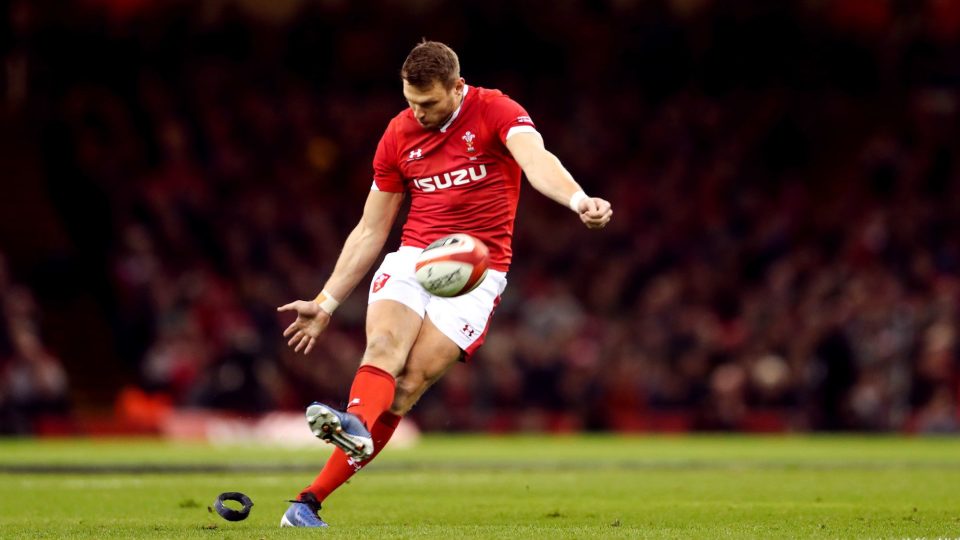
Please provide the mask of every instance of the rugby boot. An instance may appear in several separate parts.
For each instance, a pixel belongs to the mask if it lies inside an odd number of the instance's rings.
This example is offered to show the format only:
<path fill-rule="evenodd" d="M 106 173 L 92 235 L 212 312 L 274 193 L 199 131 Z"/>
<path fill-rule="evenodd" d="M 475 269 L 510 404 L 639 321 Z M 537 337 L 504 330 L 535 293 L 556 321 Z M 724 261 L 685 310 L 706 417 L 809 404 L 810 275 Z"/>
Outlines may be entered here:
<path fill-rule="evenodd" d="M 338 411 L 318 402 L 315 402 L 306 408 L 306 416 L 307 422 L 313 434 L 320 439 L 336 446 L 357 462 L 363 461 L 371 457 L 374 451 L 373 441 L 369 432 L 358 417 L 348 412 Z"/>
<path fill-rule="evenodd" d="M 299 499 L 291 502 L 290 506 L 281 518 L 280 527 L 310 527 L 315 528 L 328 527 L 329 525 L 318 516 L 321 506 L 312 493 L 305 493 L 300 495 Z"/>

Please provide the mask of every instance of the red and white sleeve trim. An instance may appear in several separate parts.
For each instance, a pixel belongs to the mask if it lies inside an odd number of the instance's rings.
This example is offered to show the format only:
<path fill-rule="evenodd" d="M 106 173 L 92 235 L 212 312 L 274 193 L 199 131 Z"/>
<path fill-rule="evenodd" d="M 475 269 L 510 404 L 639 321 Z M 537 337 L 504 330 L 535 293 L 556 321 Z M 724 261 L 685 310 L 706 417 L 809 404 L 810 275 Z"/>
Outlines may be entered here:
<path fill-rule="evenodd" d="M 514 126 L 509 129 L 504 139 L 506 141 L 512 136 L 519 133 L 538 133 L 536 129 L 532 126 L 526 125 L 517 125 L 519 126 Z"/>

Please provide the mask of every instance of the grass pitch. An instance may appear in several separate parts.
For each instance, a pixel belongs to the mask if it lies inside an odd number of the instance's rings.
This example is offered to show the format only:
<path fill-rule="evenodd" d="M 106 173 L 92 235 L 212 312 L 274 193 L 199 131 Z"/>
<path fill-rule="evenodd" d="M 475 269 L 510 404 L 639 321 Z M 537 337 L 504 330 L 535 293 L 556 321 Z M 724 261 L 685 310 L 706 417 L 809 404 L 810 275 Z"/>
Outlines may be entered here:
<path fill-rule="evenodd" d="M 326 503 L 322 516 L 333 526 L 325 531 L 277 529 L 288 499 L 311 480 L 329 452 L 324 445 L 300 450 L 172 444 L 155 441 L 0 440 L 0 538 L 156 538 L 199 539 L 360 538 L 728 538 L 814 537 L 831 538 L 960 538 L 960 438 L 747 437 L 542 437 L 430 436 L 410 450 L 388 450 Z M 207 508 L 221 491 L 243 491 L 256 502 L 249 520 L 229 523 Z"/>

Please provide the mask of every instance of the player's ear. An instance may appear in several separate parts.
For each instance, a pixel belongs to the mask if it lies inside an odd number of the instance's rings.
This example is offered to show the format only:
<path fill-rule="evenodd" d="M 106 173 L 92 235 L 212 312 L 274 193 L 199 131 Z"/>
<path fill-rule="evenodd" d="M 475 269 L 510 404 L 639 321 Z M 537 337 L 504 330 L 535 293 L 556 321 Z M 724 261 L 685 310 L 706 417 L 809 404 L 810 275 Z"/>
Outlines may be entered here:
<path fill-rule="evenodd" d="M 454 88 L 456 93 L 458 94 L 462 94 L 464 89 L 465 83 L 465 82 L 464 78 L 460 77 L 456 82 Z"/>

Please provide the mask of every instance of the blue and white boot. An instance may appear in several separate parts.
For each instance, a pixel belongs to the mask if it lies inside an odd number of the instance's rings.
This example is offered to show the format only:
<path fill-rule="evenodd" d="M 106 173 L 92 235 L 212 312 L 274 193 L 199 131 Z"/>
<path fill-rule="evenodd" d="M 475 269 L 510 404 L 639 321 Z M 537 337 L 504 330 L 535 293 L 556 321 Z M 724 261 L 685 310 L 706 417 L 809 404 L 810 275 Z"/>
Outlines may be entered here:
<path fill-rule="evenodd" d="M 280 527 L 305 527 L 318 528 L 330 526 L 318 516 L 321 505 L 311 493 L 306 493 L 301 495 L 299 499 L 291 502 L 290 506 L 281 518 Z"/>
<path fill-rule="evenodd" d="M 357 462 L 363 461 L 371 457 L 374 451 L 374 445 L 370 434 L 359 418 L 348 412 L 337 411 L 318 402 L 315 402 L 306 408 L 306 416 L 307 422 L 313 434 L 320 439 L 336 446 Z"/>

